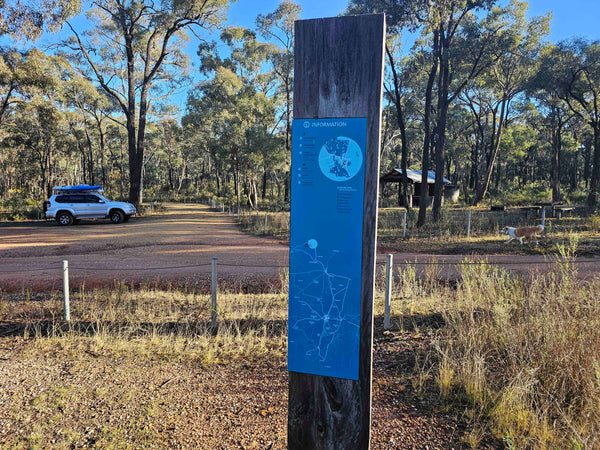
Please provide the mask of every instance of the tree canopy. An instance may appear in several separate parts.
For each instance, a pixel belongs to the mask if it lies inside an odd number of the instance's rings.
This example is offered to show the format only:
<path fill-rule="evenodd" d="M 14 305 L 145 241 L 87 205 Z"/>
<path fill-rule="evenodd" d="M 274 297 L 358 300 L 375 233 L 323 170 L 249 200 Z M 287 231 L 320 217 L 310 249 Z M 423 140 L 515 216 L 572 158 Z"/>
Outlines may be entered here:
<path fill-rule="evenodd" d="M 290 186 L 291 123 L 293 118 L 294 21 L 301 17 L 301 5 L 285 0 L 269 13 L 256 16 L 253 27 L 227 26 L 225 15 L 229 5 L 227 0 L 142 1 L 138 0 L 92 0 L 85 3 L 89 26 L 83 29 L 69 19 L 82 7 L 77 1 L 55 0 L 1 2 L 0 30 L 6 37 L 33 42 L 27 50 L 5 47 L 0 50 L 0 196 L 4 202 L 16 196 L 39 200 L 52 184 L 103 183 L 107 193 L 139 203 L 147 199 L 211 196 L 252 207 L 288 208 Z M 524 198 L 570 200 L 596 205 L 600 178 L 600 43 L 581 39 L 547 43 L 550 16 L 528 17 L 526 1 L 503 3 L 493 0 L 350 0 L 346 14 L 385 12 L 388 27 L 382 143 L 382 173 L 397 168 L 436 171 L 436 183 L 431 193 L 424 182 L 417 192 L 406 181 L 398 193 L 384 186 L 381 204 L 411 206 L 411 199 L 419 205 L 419 222 L 442 215 L 443 178 L 459 185 L 463 202 L 473 205 L 489 202 L 518 203 Z M 61 27 L 71 35 L 59 44 L 43 50 L 35 46 L 34 39 Z M 172 100 L 187 96 L 186 110 L 179 110 Z M 193 57 L 184 51 L 187 43 L 198 50 Z"/>

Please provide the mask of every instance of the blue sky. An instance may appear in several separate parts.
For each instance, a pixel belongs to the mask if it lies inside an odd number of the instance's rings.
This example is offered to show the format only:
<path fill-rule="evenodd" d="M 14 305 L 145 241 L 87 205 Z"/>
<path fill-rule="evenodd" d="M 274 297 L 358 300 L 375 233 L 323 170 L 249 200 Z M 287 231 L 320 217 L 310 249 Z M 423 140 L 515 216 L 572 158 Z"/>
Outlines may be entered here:
<path fill-rule="evenodd" d="M 553 18 L 551 24 L 550 40 L 554 42 L 577 36 L 600 40 L 600 2 L 596 0 L 530 0 L 529 16 L 544 14 L 552 10 Z M 267 14 L 275 10 L 281 0 L 239 0 L 230 6 L 228 18 L 228 24 L 237 26 L 254 27 L 255 19 L 258 14 Z M 306 19 L 335 16 L 347 8 L 348 0 L 296 0 L 302 7 L 301 19 Z M 36 44 L 43 46 L 56 41 L 56 36 L 47 35 Z M 191 41 L 189 53 L 194 55 L 197 42 Z M 85 25 L 85 19 L 76 19 L 75 23 L 81 26 Z M 6 45 L 8 40 L 3 38 L 0 43 Z M 502 0 L 504 4 L 509 0 Z"/>
<path fill-rule="evenodd" d="M 600 39 L 600 1 L 594 0 L 529 0 L 529 17 L 546 13 L 552 10 L 552 19 L 549 39 L 554 42 L 578 36 L 590 39 Z M 281 0 L 238 0 L 230 5 L 227 24 L 254 28 L 255 20 L 258 14 L 268 14 L 276 9 Z M 302 7 L 301 19 L 336 16 L 347 8 L 348 0 L 296 0 Z M 35 44 L 43 48 L 59 40 L 57 36 L 48 34 Z M 187 51 L 193 63 L 196 55 L 197 41 L 193 39 L 189 42 Z M 181 93 L 177 94 L 173 100 L 184 110 L 186 98 L 184 93 L 186 89 L 182 89 Z M 75 26 L 80 30 L 85 26 L 86 22 L 84 17 L 74 19 Z M 0 45 L 10 45 L 7 38 L 1 38 Z M 65 38 L 68 34 L 65 26 L 61 37 Z M 504 5 L 510 0 L 501 0 Z M 217 33 L 213 39 L 219 38 Z"/>
<path fill-rule="evenodd" d="M 550 40 L 555 42 L 575 36 L 581 36 L 593 39 L 600 39 L 600 3 L 596 0 L 530 0 L 529 16 L 545 14 L 549 11 L 553 12 Z M 279 0 L 240 0 L 230 6 L 229 21 L 234 25 L 251 27 L 258 14 L 265 14 L 274 11 L 279 3 Z M 301 19 L 307 19 L 321 17 L 328 17 L 337 15 L 347 7 L 348 0 L 297 0 L 303 10 Z"/>

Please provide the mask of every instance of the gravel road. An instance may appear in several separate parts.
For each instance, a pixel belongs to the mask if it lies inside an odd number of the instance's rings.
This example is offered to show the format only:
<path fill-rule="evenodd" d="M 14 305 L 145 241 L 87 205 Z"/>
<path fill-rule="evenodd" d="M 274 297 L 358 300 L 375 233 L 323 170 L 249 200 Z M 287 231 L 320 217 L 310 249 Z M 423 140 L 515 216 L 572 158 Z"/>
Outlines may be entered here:
<path fill-rule="evenodd" d="M 54 222 L 39 221 L 9 224 L 0 224 L 0 289 L 8 291 L 60 289 L 62 285 L 62 260 L 69 260 L 71 286 L 95 287 L 111 285 L 120 280 L 130 283 L 156 282 L 207 285 L 210 275 L 212 257 L 218 257 L 219 282 L 229 282 L 242 289 L 258 289 L 266 284 L 278 282 L 283 267 L 287 266 L 289 249 L 287 243 L 275 239 L 253 236 L 242 233 L 232 217 L 198 204 L 167 204 L 165 213 L 148 217 L 134 218 L 127 224 L 112 225 L 109 221 L 84 221 L 77 226 L 61 227 Z M 466 255 L 431 255 L 414 253 L 394 255 L 395 264 L 416 263 L 418 271 L 425 271 L 429 262 L 445 263 L 438 269 L 441 277 L 453 278 L 457 276 L 456 264 L 464 260 Z M 478 255 L 477 259 L 486 259 L 511 271 L 527 274 L 548 270 L 547 260 L 541 256 L 517 255 Z M 585 277 L 595 274 L 600 269 L 599 258 L 578 258 L 579 275 Z M 379 266 L 385 262 L 385 249 L 380 249 L 378 260 Z"/>

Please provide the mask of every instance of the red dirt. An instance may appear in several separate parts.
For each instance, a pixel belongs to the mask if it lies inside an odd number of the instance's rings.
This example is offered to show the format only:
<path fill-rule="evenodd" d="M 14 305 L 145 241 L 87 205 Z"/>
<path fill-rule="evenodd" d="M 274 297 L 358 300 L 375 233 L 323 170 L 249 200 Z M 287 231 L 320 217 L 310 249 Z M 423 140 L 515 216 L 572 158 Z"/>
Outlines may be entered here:
<path fill-rule="evenodd" d="M 278 280 L 281 266 L 287 264 L 288 246 L 276 240 L 246 235 L 239 230 L 232 217 L 212 211 L 204 205 L 192 204 L 168 204 L 164 214 L 131 219 L 130 223 L 114 225 L 106 221 L 84 221 L 77 226 L 62 227 L 53 222 L 32 222 L 0 227 L 0 289 L 7 291 L 26 289 L 37 291 L 62 288 L 62 260 L 68 260 L 71 284 L 74 288 L 85 282 L 86 287 L 110 285 L 119 280 L 131 283 L 149 282 L 168 283 L 205 284 L 210 277 L 212 257 L 218 257 L 219 280 L 236 280 L 240 287 L 251 285 L 259 280 Z"/>
<path fill-rule="evenodd" d="M 173 283 L 207 286 L 210 278 L 212 257 L 218 257 L 219 282 L 232 283 L 237 289 L 260 290 L 271 284 L 278 285 L 283 267 L 287 266 L 289 251 L 287 243 L 276 239 L 253 236 L 242 233 L 232 217 L 197 204 L 168 204 L 163 214 L 148 217 L 134 218 L 127 224 L 114 225 L 106 221 L 84 221 L 77 226 L 61 227 L 54 222 L 37 221 L 14 224 L 0 224 L 0 289 L 4 291 L 40 291 L 60 289 L 62 285 L 62 260 L 68 260 L 72 287 L 77 288 L 84 283 L 87 288 L 113 285 L 117 280 L 135 284 L 150 282 L 166 284 Z M 510 270 L 524 274 L 547 270 L 543 257 L 533 255 L 478 255 L 477 259 L 486 259 Z M 430 255 L 414 253 L 395 254 L 394 263 L 434 261 L 448 263 L 440 267 L 440 277 L 453 278 L 457 276 L 456 264 L 462 261 L 466 255 Z M 579 275 L 585 277 L 595 274 L 600 267 L 598 258 L 578 258 Z M 380 264 L 385 262 L 385 249 L 381 249 L 377 260 Z"/>

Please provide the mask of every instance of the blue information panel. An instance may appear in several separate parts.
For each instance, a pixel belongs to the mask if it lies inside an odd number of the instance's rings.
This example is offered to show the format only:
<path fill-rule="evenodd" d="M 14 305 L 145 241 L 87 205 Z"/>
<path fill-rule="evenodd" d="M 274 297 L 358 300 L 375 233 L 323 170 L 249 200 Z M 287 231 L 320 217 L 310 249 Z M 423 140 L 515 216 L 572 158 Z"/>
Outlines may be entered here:
<path fill-rule="evenodd" d="M 293 121 L 292 148 L 292 177 L 288 343 L 288 371 L 358 380 L 361 287 L 362 233 L 364 186 L 364 159 L 367 121 L 365 117 L 345 119 L 297 119 Z"/>

